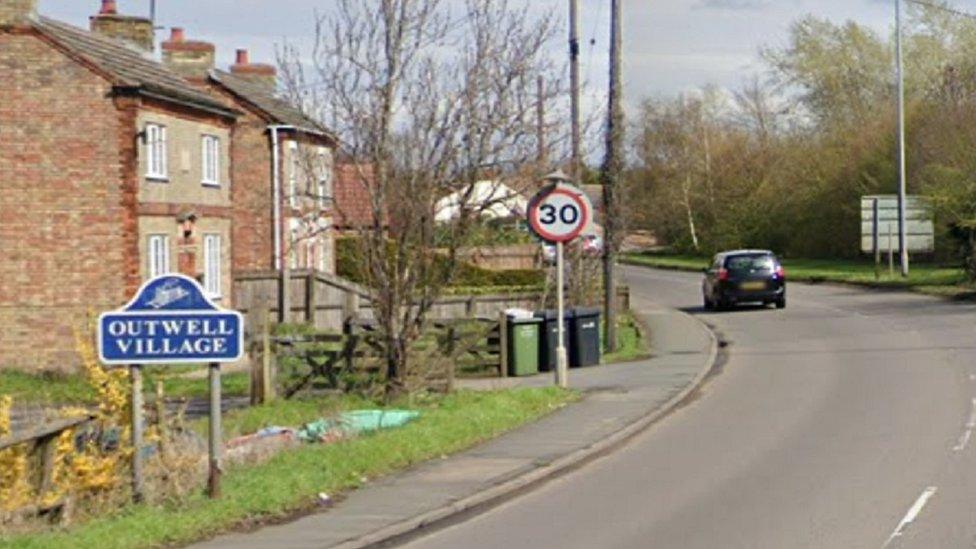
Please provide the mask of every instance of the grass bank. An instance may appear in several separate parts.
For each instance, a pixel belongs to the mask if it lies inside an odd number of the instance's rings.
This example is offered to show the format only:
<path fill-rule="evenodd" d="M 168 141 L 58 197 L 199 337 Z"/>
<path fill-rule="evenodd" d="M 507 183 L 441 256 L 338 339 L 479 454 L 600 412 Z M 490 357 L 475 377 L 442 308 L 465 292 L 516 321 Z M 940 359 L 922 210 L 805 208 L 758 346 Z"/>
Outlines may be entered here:
<path fill-rule="evenodd" d="M 73 374 L 45 373 L 36 374 L 17 371 L 0 371 L 0 394 L 12 396 L 16 405 L 79 405 L 94 404 L 96 400 L 95 392 L 82 375 Z M 154 394 L 156 380 L 163 380 L 165 396 L 172 398 L 190 398 L 205 397 L 210 393 L 207 377 L 187 378 L 182 376 L 193 368 L 183 367 L 147 367 L 144 380 L 147 396 Z M 224 396 L 245 396 L 249 394 L 250 386 L 249 374 L 245 372 L 226 373 L 222 377 L 222 387 Z"/>
<path fill-rule="evenodd" d="M 928 294 L 959 298 L 971 296 L 976 289 L 968 283 L 965 273 L 962 268 L 919 263 L 911 265 L 910 275 L 906 278 L 897 273 L 893 276 L 888 274 L 887 264 L 882 266 L 879 279 L 875 277 L 874 262 L 850 260 L 783 259 L 782 263 L 787 273 L 787 280 L 813 283 L 826 282 L 844 283 L 876 288 L 890 288 L 910 290 Z M 710 258 L 694 256 L 662 254 L 626 254 L 621 257 L 621 261 L 628 264 L 649 266 L 658 268 L 699 272 L 709 264 Z"/>
<path fill-rule="evenodd" d="M 612 353 L 605 353 L 602 358 L 603 363 L 629 362 L 649 358 L 650 354 L 645 328 L 637 320 L 631 311 L 620 313 L 617 323 L 617 334 L 618 350 Z"/>
<path fill-rule="evenodd" d="M 487 393 L 463 391 L 445 397 L 432 397 L 399 403 L 403 407 L 422 411 L 421 418 L 403 428 L 374 434 L 330 445 L 306 445 L 296 450 L 279 454 L 264 464 L 245 468 L 232 468 L 224 475 L 223 498 L 209 501 L 201 493 L 174 504 L 158 506 L 140 505 L 128 507 L 109 517 L 94 520 L 63 531 L 0 539 L 0 545 L 18 548 L 136 548 L 183 544 L 243 525 L 272 520 L 315 507 L 318 492 L 334 495 L 361 486 L 366 478 L 376 478 L 432 458 L 459 451 L 541 417 L 578 398 L 576 393 L 546 387 L 542 389 L 520 389 Z M 230 429 L 308 420 L 330 411 L 361 406 L 363 401 L 353 398 L 334 398 L 275 405 L 226 414 L 225 424 Z"/>

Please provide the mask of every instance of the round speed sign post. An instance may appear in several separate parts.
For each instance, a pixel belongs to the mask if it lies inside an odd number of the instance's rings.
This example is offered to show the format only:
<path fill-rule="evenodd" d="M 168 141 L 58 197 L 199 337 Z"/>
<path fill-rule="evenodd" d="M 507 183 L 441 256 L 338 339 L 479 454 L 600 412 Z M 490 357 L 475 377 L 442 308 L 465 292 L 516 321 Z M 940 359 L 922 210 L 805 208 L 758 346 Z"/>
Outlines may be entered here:
<path fill-rule="evenodd" d="M 563 172 L 558 171 L 545 177 L 550 183 L 538 193 L 530 202 L 527 213 L 529 225 L 540 238 L 556 245 L 557 295 L 557 342 L 555 380 L 558 386 L 564 388 L 568 387 L 568 367 L 567 350 L 565 344 L 565 326 L 564 315 L 565 307 L 564 284 L 564 244 L 577 238 L 588 224 L 592 215 L 589 201 L 584 199 L 581 190 L 569 184 L 570 180 Z"/>

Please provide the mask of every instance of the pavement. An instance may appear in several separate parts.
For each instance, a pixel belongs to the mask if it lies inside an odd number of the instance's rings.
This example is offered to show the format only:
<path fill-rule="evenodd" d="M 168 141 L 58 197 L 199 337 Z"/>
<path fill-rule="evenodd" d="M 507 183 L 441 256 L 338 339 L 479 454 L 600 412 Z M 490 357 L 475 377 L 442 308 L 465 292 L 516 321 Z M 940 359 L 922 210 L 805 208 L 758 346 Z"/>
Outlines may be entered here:
<path fill-rule="evenodd" d="M 718 359 L 718 343 L 711 331 L 692 316 L 642 298 L 634 310 L 648 328 L 653 355 L 650 360 L 570 370 L 570 386 L 583 392 L 582 400 L 535 422 L 462 453 L 423 464 L 405 472 L 373 482 L 349 494 L 333 508 L 284 524 L 266 527 L 254 532 L 229 534 L 192 546 L 198 548 L 350 548 L 404 542 L 414 537 L 457 522 L 523 494 L 612 452 L 693 397 Z M 472 389 L 552 385 L 552 374 L 467 383 Z"/>

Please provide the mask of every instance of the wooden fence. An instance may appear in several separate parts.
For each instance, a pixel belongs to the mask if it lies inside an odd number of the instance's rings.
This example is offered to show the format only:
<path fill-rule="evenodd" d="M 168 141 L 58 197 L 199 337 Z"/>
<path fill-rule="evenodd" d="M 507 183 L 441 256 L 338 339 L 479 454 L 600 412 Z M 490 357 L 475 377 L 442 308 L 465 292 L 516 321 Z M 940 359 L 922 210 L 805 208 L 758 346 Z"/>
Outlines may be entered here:
<path fill-rule="evenodd" d="M 542 257 L 540 244 L 519 244 L 521 245 L 492 246 L 465 248 L 458 251 L 458 256 L 465 261 L 485 269 L 494 270 L 511 270 L 536 269 L 542 266 Z"/>
<path fill-rule="evenodd" d="M 290 283 L 291 306 L 287 316 L 289 322 L 312 324 L 318 330 L 340 332 L 348 319 L 373 319 L 371 292 L 368 288 L 336 276 L 313 270 L 297 270 L 291 272 Z M 446 295 L 436 301 L 427 318 L 434 320 L 444 320 L 466 318 L 496 318 L 501 311 L 512 308 L 540 309 L 545 297 L 541 291 L 501 295 Z M 267 317 L 261 313 L 268 310 L 272 319 L 279 319 L 280 275 L 275 270 L 240 274 L 234 278 L 233 307 L 247 317 L 246 325 L 250 334 L 259 334 Z"/>
<path fill-rule="evenodd" d="M 28 447 L 32 471 L 31 478 L 37 494 L 47 494 L 53 486 L 55 463 L 58 439 L 63 432 L 78 428 L 93 420 L 94 416 L 87 415 L 78 417 L 58 419 L 41 425 L 16 432 L 5 437 L 0 437 L 0 452 L 23 444 Z M 0 513 L 0 523 L 17 520 L 34 515 L 49 515 L 61 524 L 66 524 L 70 519 L 70 499 L 61 498 L 56 501 L 43 504 L 33 505 L 10 512 L 7 517 Z"/>
<path fill-rule="evenodd" d="M 321 333 L 270 337 L 256 352 L 268 354 L 269 358 L 277 364 L 276 371 L 287 360 L 301 364 L 301 374 L 292 376 L 282 388 L 284 398 L 288 398 L 314 384 L 322 388 L 347 390 L 355 389 L 358 380 L 384 376 L 384 356 L 374 327 L 370 322 L 358 321 L 349 324 L 345 333 Z M 412 351 L 429 357 L 424 363 L 439 362 L 439 366 L 424 369 L 424 387 L 452 390 L 456 375 L 504 375 L 499 322 L 488 319 L 433 321 L 426 335 L 412 345 Z"/>

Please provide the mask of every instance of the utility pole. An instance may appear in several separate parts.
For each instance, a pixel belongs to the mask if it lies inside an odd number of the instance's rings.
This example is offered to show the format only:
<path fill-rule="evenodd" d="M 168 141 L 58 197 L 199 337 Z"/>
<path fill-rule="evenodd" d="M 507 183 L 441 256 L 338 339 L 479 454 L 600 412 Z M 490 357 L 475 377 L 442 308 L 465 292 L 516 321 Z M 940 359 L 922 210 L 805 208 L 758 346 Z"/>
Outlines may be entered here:
<path fill-rule="evenodd" d="M 898 103 L 897 107 L 898 113 L 898 163 L 899 175 L 898 198 L 898 222 L 899 232 L 898 236 L 900 255 L 901 276 L 907 277 L 909 273 L 909 260 L 906 221 L 906 169 L 905 118 L 902 37 L 901 6 L 901 0 L 895 0 L 896 24 L 896 70 Z"/>
<path fill-rule="evenodd" d="M 547 160 L 545 133 L 545 92 L 543 76 L 537 76 L 537 104 L 536 108 L 537 122 L 537 161 L 539 165 L 540 173 L 545 173 Z"/>
<path fill-rule="evenodd" d="M 581 186 L 583 182 L 583 172 L 581 154 L 580 92 L 580 79 L 579 58 L 580 50 L 579 39 L 580 33 L 579 0 L 570 0 L 570 34 L 569 38 L 570 52 L 571 118 L 571 159 L 570 176 L 574 185 Z M 571 249 L 574 275 L 571 279 L 571 294 L 577 303 L 583 302 L 584 294 L 584 259 L 579 245 Z"/>
<path fill-rule="evenodd" d="M 617 350 L 616 318 L 616 295 L 615 272 L 617 225 L 619 218 L 616 196 L 617 189 L 622 173 L 622 155 L 624 123 L 621 101 L 621 57 L 622 53 L 621 0 L 611 0 L 611 35 L 610 58 L 609 101 L 606 131 L 606 157 L 602 168 L 603 198 L 604 250 L 603 256 L 604 278 L 604 340 L 609 353 Z"/>
<path fill-rule="evenodd" d="M 569 40 L 570 50 L 571 104 L 571 148 L 571 171 L 570 175 L 577 185 L 582 184 L 581 155 L 580 150 L 581 146 L 580 123 L 580 86 L 579 55 L 580 51 L 579 42 L 580 27 L 579 16 L 579 0 L 570 0 L 570 36 Z"/>

